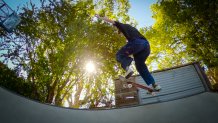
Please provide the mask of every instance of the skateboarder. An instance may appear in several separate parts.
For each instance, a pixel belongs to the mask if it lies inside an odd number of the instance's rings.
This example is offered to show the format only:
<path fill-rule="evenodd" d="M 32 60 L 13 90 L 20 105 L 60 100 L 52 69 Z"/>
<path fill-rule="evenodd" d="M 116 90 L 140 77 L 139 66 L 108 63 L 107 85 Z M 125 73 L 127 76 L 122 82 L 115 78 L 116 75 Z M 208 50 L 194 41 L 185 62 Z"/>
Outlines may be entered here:
<path fill-rule="evenodd" d="M 123 34 L 127 40 L 128 41 L 126 45 L 124 46 L 117 52 L 116 56 L 116 60 L 121 63 L 121 67 L 126 71 L 125 77 L 128 78 L 133 74 L 133 71 L 131 67 L 131 64 L 133 60 L 133 58 L 130 57 L 130 55 L 133 55 L 134 59 L 136 68 L 139 73 L 143 79 L 146 83 L 148 85 L 152 84 L 152 86 L 155 90 L 159 91 L 161 88 L 160 86 L 156 84 L 154 79 L 150 73 L 145 63 L 146 60 L 150 53 L 150 47 L 149 43 L 145 37 L 134 27 L 128 24 L 124 24 L 117 21 L 114 21 L 105 17 L 100 17 L 100 16 L 96 14 L 95 16 L 98 18 L 110 23 L 114 25 L 118 30 L 118 32 Z"/>

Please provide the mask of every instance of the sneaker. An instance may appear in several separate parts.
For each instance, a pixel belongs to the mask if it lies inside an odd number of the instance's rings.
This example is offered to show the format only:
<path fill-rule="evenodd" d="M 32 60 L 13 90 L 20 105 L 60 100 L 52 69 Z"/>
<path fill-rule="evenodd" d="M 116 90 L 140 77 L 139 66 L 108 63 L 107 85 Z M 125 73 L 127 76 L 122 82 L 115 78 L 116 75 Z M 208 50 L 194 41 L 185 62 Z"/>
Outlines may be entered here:
<path fill-rule="evenodd" d="M 161 90 L 161 86 L 160 86 L 156 84 L 153 86 L 153 89 L 156 91 L 160 91 Z"/>
<path fill-rule="evenodd" d="M 125 76 L 126 79 L 130 78 L 133 74 L 134 73 L 132 68 L 130 67 L 132 66 L 127 66 Z"/>

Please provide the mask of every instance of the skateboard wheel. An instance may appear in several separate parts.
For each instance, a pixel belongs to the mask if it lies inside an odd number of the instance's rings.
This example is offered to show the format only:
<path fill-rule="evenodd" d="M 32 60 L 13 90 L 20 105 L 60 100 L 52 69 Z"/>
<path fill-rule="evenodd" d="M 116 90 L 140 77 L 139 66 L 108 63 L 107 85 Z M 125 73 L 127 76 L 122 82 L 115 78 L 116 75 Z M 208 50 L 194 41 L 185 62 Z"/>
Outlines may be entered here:
<path fill-rule="evenodd" d="M 127 84 L 123 84 L 123 88 L 127 88 Z"/>
<path fill-rule="evenodd" d="M 156 96 L 156 94 L 157 93 L 153 92 L 148 91 L 147 94 L 154 96 Z"/>
<path fill-rule="evenodd" d="M 128 88 L 132 88 L 132 84 L 128 84 Z"/>
<path fill-rule="evenodd" d="M 156 93 L 154 92 L 151 93 L 152 96 L 156 96 Z"/>

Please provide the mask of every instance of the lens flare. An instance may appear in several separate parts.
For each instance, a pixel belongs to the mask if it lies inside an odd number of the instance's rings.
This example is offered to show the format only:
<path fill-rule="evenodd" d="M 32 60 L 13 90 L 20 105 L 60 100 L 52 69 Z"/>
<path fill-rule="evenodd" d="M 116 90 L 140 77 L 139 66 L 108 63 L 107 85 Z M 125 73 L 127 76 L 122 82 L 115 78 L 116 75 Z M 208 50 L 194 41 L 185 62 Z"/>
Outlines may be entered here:
<path fill-rule="evenodd" d="M 95 67 L 94 63 L 90 61 L 90 63 L 89 61 L 86 65 L 86 71 L 89 73 L 93 73 L 95 71 Z"/>

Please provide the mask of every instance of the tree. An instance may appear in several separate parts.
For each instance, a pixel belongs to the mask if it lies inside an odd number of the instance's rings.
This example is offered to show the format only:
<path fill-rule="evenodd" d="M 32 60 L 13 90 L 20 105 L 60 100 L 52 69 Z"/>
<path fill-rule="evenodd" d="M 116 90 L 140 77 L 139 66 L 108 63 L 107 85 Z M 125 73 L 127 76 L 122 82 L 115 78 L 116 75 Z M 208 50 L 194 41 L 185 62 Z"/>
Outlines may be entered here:
<path fill-rule="evenodd" d="M 218 1 L 216 0 L 203 1 L 197 0 L 162 0 L 152 6 L 153 17 L 156 21 L 154 25 L 151 28 L 143 30 L 148 30 L 145 34 L 151 42 L 152 46 L 153 52 L 153 57 L 159 64 L 160 69 L 167 66 L 171 66 L 188 62 L 199 61 L 203 64 L 210 68 L 218 66 L 218 40 L 216 34 L 217 34 L 218 20 L 217 5 Z"/>
<path fill-rule="evenodd" d="M 20 14 L 22 21 L 17 30 L 12 35 L 8 34 L 2 35 L 4 42 L 1 42 L 1 50 L 7 51 L 2 54 L 5 63 L 11 60 L 16 67 L 15 67 L 18 72 L 23 74 L 29 82 L 37 88 L 36 94 L 39 95 L 38 98 L 41 102 L 51 103 L 62 106 L 68 101 L 71 107 L 79 108 L 83 105 L 88 106 L 97 106 L 105 100 L 111 101 L 113 94 L 113 85 L 111 83 L 109 78 L 113 78 L 119 70 L 113 69 L 118 66 L 114 58 L 115 52 L 124 42 L 124 39 L 119 37 L 110 25 L 92 19 L 97 7 L 101 7 L 101 11 L 98 13 L 114 18 L 121 16 L 123 21 L 126 21 L 128 18 L 125 12 L 128 11 L 128 1 L 119 1 L 107 0 L 95 2 L 91 0 L 83 1 L 63 1 L 51 0 L 49 1 L 41 0 L 41 7 L 39 8 L 30 3 L 30 6 L 22 7 L 23 13 Z M 85 64 L 89 59 L 94 60 L 98 69 L 96 74 L 88 75 L 84 69 Z"/>
<path fill-rule="evenodd" d="M 27 82 L 22 77 L 18 77 L 16 73 L 16 71 L 14 71 L 7 67 L 7 66 L 0 62 L 0 86 L 4 87 L 13 91 L 22 95 L 30 98 L 37 99 L 37 97 L 34 97 L 38 95 L 34 95 L 30 92 L 34 92 L 35 90 L 34 86 L 30 85 L 32 84 Z"/>
<path fill-rule="evenodd" d="M 218 6 L 216 6 L 217 2 L 212 0 L 201 2 L 198 0 L 185 0 L 181 1 L 173 0 L 163 0 L 158 3 L 152 6 L 153 13 L 153 17 L 156 21 L 153 27 L 149 29 L 146 35 L 150 38 L 150 40 L 154 42 L 159 45 L 153 46 L 156 48 L 165 48 L 166 50 L 161 49 L 160 52 L 156 53 L 156 56 L 164 56 L 165 61 L 172 61 L 173 59 L 177 61 L 180 58 L 180 62 L 186 61 L 186 62 L 195 60 L 199 61 L 203 61 L 208 67 L 217 66 L 218 61 L 217 56 L 217 50 L 218 46 L 217 42 L 216 29 L 218 25 L 217 22 L 217 15 L 216 11 Z M 177 59 L 173 58 L 177 56 Z"/>

